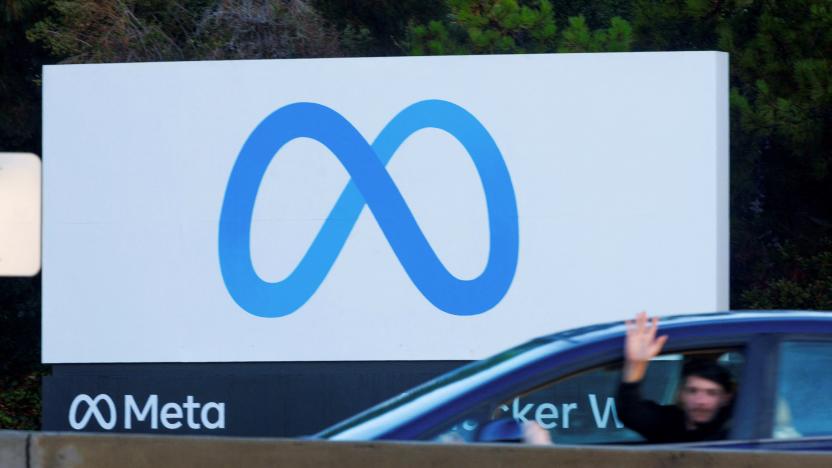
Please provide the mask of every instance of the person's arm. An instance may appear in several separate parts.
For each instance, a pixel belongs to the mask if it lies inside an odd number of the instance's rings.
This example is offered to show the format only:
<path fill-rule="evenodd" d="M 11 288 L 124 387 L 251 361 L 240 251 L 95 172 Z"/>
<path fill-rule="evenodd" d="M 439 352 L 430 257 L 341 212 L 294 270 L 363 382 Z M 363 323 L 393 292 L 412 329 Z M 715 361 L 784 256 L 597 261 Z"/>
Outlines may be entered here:
<path fill-rule="evenodd" d="M 667 336 L 656 337 L 658 322 L 657 317 L 649 320 L 645 312 L 641 312 L 633 320 L 625 322 L 627 327 L 624 350 L 624 365 L 622 371 L 622 381 L 618 390 L 617 401 L 618 414 L 622 422 L 629 428 L 639 433 L 649 441 L 653 442 L 662 441 L 673 417 L 672 410 L 642 398 L 640 390 L 640 385 L 646 373 L 650 360 L 658 355 L 667 340 Z"/>

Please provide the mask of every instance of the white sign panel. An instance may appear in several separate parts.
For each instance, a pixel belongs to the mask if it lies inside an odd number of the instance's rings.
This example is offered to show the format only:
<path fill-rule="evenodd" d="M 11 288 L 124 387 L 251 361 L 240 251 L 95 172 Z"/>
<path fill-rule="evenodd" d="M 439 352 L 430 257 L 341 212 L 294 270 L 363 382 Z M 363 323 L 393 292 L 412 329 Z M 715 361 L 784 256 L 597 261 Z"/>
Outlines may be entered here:
<path fill-rule="evenodd" d="M 43 358 L 45 362 L 186 362 L 476 359 L 540 334 L 593 323 L 621 319 L 643 309 L 662 314 L 714 311 L 728 307 L 728 184 L 727 55 L 711 52 L 246 61 L 49 66 L 44 71 L 44 195 Z"/>
<path fill-rule="evenodd" d="M 0 153 L 0 276 L 34 276 L 40 271 L 41 255 L 41 161 L 36 155 L 29 153 Z"/>

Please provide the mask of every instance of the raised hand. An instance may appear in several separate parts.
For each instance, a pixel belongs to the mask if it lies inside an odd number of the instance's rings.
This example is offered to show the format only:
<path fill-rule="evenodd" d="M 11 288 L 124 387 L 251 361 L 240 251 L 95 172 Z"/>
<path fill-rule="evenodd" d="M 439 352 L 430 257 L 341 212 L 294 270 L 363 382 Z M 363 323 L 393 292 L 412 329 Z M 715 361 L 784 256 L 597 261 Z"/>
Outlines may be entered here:
<path fill-rule="evenodd" d="M 648 319 L 646 312 L 642 311 L 632 320 L 626 322 L 626 336 L 624 350 L 625 364 L 621 379 L 626 382 L 636 382 L 642 379 L 646 371 L 649 360 L 657 356 L 661 351 L 667 340 L 667 336 L 656 337 L 658 325 L 658 318 Z"/>

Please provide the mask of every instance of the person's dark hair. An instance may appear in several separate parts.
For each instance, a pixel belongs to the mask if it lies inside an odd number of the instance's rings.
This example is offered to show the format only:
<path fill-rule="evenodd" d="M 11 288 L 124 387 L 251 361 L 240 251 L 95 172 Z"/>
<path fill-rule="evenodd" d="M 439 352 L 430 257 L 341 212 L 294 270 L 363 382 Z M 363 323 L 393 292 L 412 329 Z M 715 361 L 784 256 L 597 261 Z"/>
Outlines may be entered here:
<path fill-rule="evenodd" d="M 718 384 L 728 393 L 733 393 L 734 389 L 734 382 L 732 374 L 727 369 L 713 361 L 699 359 L 688 362 L 684 366 L 682 372 L 683 379 L 692 376 L 698 377 L 709 380 Z"/>

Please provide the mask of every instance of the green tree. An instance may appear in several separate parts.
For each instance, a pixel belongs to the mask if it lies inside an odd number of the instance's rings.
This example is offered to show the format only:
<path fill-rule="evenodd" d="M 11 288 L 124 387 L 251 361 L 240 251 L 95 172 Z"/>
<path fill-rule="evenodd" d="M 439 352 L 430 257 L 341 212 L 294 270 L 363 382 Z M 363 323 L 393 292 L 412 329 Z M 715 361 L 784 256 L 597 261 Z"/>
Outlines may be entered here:
<path fill-rule="evenodd" d="M 448 6 L 444 0 L 315 0 L 314 4 L 323 17 L 342 32 L 341 42 L 354 55 L 373 56 L 402 55 L 404 38 L 409 24 L 413 23 L 420 24 L 444 17 L 447 13 Z"/>
<path fill-rule="evenodd" d="M 40 362 L 40 277 L 32 278 L 0 278 L 0 428 L 36 429 L 39 423 L 40 407 L 40 376 L 45 372 Z M 28 0 L 5 0 L 0 3 L 0 151 L 17 151 L 40 152 L 40 132 L 41 112 L 39 82 L 41 65 L 52 60 L 46 51 L 26 39 L 25 32 L 28 27 L 46 14 L 46 8 L 39 2 Z"/>
<path fill-rule="evenodd" d="M 505 0 L 449 0 L 449 13 L 444 20 L 434 20 L 424 24 L 410 26 L 408 33 L 409 54 L 418 55 L 510 53 L 575 52 L 610 50 L 621 51 L 629 49 L 632 39 L 632 31 L 627 21 L 617 16 L 611 18 L 609 28 L 590 29 L 585 17 L 581 15 L 567 18 L 567 24 L 560 36 L 554 7 L 548 0 L 531 1 Z"/>
<path fill-rule="evenodd" d="M 0 84 L 0 151 L 21 151 L 40 152 L 40 91 L 38 85 L 41 64 L 50 61 L 49 53 L 42 48 L 26 39 L 25 32 L 28 26 L 44 16 L 47 10 L 40 3 L 29 0 L 4 0 L 0 5 Z"/>
<path fill-rule="evenodd" d="M 564 30 L 561 43 L 558 48 L 558 52 L 622 52 L 631 50 L 633 36 L 631 24 L 618 16 L 611 18 L 609 28 L 601 28 L 591 31 L 584 16 L 568 17 L 568 27 Z"/>
<path fill-rule="evenodd" d="M 641 50 L 717 49 L 729 52 L 731 59 L 731 112 L 732 308 L 828 308 L 832 300 L 832 288 L 828 287 L 830 272 L 824 266 L 832 247 L 832 136 L 832 69 L 832 2 L 805 0 L 660 1 L 638 0 L 633 3 L 633 25 L 636 39 L 635 48 Z"/>
<path fill-rule="evenodd" d="M 0 278 L 0 357 L 0 428 L 23 429 L 35 429 L 39 428 L 40 410 L 40 379 L 49 369 L 40 365 L 40 276 L 32 279 L 26 278 Z"/>
<path fill-rule="evenodd" d="M 246 2 L 198 0 L 56 0 L 51 9 L 51 15 L 30 29 L 28 35 L 31 40 L 42 44 L 56 55 L 65 57 L 64 63 L 85 63 L 225 59 L 240 59 L 342 56 L 348 52 L 341 45 L 341 35 L 305 0 L 263 0 Z"/>

